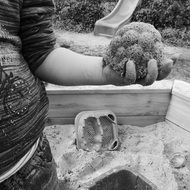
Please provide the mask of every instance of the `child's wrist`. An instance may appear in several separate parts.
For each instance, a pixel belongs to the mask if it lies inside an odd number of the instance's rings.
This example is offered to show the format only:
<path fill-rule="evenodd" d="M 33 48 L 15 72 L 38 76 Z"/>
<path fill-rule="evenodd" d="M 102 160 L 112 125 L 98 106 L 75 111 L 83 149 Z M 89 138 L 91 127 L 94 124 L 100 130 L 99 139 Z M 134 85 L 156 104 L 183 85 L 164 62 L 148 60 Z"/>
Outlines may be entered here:
<path fill-rule="evenodd" d="M 107 73 L 107 68 L 106 67 L 108 66 L 106 66 L 104 58 L 102 58 L 102 62 L 101 65 L 102 63 L 101 69 L 102 67 L 102 83 L 105 84 L 111 84 L 111 82 L 109 80 L 108 71 Z"/>

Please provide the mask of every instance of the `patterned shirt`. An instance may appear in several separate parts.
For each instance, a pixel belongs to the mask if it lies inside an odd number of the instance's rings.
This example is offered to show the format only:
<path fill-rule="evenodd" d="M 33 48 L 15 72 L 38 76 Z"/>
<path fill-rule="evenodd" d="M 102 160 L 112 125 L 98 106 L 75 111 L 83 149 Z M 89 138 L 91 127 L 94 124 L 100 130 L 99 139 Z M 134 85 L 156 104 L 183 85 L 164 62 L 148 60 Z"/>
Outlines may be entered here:
<path fill-rule="evenodd" d="M 44 124 L 48 108 L 48 101 L 43 83 L 34 75 L 35 71 L 45 59 L 50 52 L 54 49 L 55 41 L 51 21 L 52 14 L 54 10 L 54 5 L 52 0 L 0 0 L 0 175 L 11 168 L 13 166 L 24 156 L 40 136 L 44 128 Z"/>

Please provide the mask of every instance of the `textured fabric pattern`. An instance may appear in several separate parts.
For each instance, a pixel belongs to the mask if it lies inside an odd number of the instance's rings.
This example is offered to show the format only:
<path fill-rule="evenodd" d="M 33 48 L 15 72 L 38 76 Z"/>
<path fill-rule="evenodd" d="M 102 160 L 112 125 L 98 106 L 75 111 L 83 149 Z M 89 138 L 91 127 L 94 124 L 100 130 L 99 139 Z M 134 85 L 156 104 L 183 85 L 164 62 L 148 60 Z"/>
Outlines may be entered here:
<path fill-rule="evenodd" d="M 44 129 L 44 124 L 48 108 L 48 101 L 44 87 L 41 81 L 32 74 L 31 69 L 33 71 L 40 65 L 47 55 L 53 49 L 54 41 L 51 29 L 50 32 L 43 32 L 47 31 L 44 25 L 42 28 L 44 21 L 48 28 L 51 24 L 50 15 L 53 10 L 53 4 L 51 0 L 0 0 L 0 174 L 2 174 L 13 166 L 14 166 L 16 162 L 25 155 L 39 137 Z M 30 33 L 33 29 L 34 22 L 31 22 L 31 26 L 25 19 L 28 14 L 35 18 L 35 27 L 41 28 L 40 29 L 35 36 L 33 32 L 30 39 Z M 34 11 L 39 10 L 44 10 L 39 14 Z M 31 47 L 33 42 L 35 48 Z M 22 40 L 24 44 L 22 49 Z M 22 55 L 22 50 L 24 54 L 24 58 Z M 42 7 L 38 9 L 34 7 Z M 20 18 L 20 12 L 22 16 Z"/>
<path fill-rule="evenodd" d="M 53 31 L 51 20 L 52 16 L 52 14 L 54 11 L 54 5 L 52 1 L 53 0 L 24 0 L 23 3 L 21 11 L 21 32 L 22 46 L 23 46 L 22 50 L 24 57 L 28 62 L 31 70 L 35 71 L 38 66 L 43 62 L 49 53 L 53 50 L 55 43 L 55 37 Z"/>
<path fill-rule="evenodd" d="M 46 138 L 42 137 L 39 145 L 34 155 L 33 156 L 24 167 L 11 177 L 0 184 L 0 190 L 57 190 L 59 189 L 59 185 L 58 180 L 56 173 L 56 169 L 54 160 L 53 160 L 49 144 Z"/>
<path fill-rule="evenodd" d="M 24 155 L 25 156 L 21 158 L 11 169 L 7 171 L 2 175 L 0 175 L 0 183 L 1 183 L 12 176 L 13 175 L 18 171 L 30 160 L 37 148 L 38 147 L 40 138 L 39 138 L 29 151 Z"/>

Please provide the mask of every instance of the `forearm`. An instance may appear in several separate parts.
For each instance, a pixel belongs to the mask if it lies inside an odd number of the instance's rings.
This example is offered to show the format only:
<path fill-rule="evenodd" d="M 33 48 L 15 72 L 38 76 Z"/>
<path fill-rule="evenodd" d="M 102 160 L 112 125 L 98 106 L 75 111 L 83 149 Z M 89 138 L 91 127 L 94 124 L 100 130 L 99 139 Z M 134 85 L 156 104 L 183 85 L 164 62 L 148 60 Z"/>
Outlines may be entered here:
<path fill-rule="evenodd" d="M 38 68 L 35 73 L 38 77 L 47 82 L 60 85 L 102 85 L 106 83 L 103 77 L 102 72 L 102 58 L 100 57 L 91 56 L 87 56 L 73 52 L 73 51 L 63 48 L 57 48 L 49 54 L 43 63 Z"/>

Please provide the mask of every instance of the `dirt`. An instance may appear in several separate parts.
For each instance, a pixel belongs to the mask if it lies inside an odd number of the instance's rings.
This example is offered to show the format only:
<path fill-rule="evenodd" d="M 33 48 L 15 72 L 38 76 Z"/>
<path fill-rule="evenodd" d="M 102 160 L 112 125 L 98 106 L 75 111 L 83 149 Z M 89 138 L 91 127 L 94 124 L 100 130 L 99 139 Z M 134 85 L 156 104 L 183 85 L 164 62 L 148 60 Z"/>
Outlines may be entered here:
<path fill-rule="evenodd" d="M 54 126 L 50 126 L 45 129 L 45 132 L 49 140 L 57 166 L 58 177 L 63 183 L 65 189 L 70 190 L 83 189 L 83 184 L 87 183 L 105 172 L 118 166 L 126 166 L 135 170 L 144 176 L 159 188 L 157 190 L 190 190 L 190 139 L 188 135 L 185 137 L 183 133 L 177 132 L 165 122 L 161 122 L 156 124 L 142 128 L 142 127 L 123 125 L 118 127 L 120 143 L 119 149 L 115 151 L 107 151 L 99 152 L 93 151 L 87 152 L 83 150 L 77 150 L 75 142 L 75 130 L 74 125 Z M 180 159 L 175 159 L 175 154 L 181 156 Z"/>
<path fill-rule="evenodd" d="M 56 30 L 58 31 L 55 31 L 57 42 L 58 44 L 62 46 L 70 49 L 78 53 L 84 54 L 87 55 L 102 56 L 105 52 L 107 47 L 111 40 L 111 38 L 100 36 L 96 36 L 92 34 L 94 33 L 77 33 L 65 31 Z"/>

